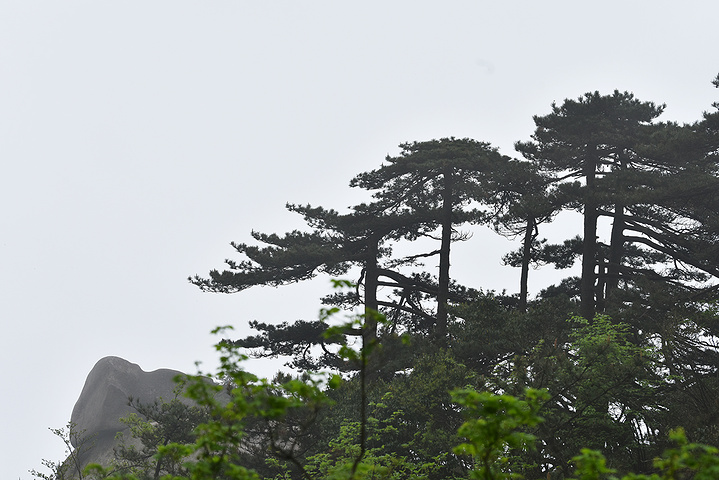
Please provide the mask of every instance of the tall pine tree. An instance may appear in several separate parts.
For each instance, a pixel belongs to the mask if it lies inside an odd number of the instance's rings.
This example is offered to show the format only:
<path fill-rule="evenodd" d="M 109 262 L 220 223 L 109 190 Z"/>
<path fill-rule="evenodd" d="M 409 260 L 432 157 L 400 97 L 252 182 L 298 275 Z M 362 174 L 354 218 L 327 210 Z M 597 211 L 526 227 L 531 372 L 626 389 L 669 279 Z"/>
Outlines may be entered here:
<path fill-rule="evenodd" d="M 650 102 L 640 102 L 631 93 L 615 91 L 612 95 L 601 95 L 597 92 L 588 93 L 576 100 L 566 100 L 560 107 L 553 103 L 551 114 L 534 117 L 536 128 L 531 142 L 517 142 L 516 147 L 525 157 L 537 163 L 541 169 L 553 175 L 555 182 L 580 181 L 580 187 L 575 190 L 581 197 L 569 199 L 568 203 L 580 204 L 583 214 L 583 235 L 581 301 L 580 313 L 586 318 L 593 318 L 597 300 L 601 301 L 603 294 L 596 295 L 598 271 L 597 221 L 600 207 L 611 204 L 615 214 L 616 232 L 612 236 L 614 244 L 609 255 L 612 269 L 616 269 L 616 262 L 621 260 L 623 210 L 626 202 L 623 190 L 624 186 L 617 173 L 625 169 L 640 168 L 641 160 L 635 153 L 644 135 L 643 129 L 662 113 L 663 107 Z"/>
<path fill-rule="evenodd" d="M 443 138 L 438 140 L 402 144 L 400 156 L 387 156 L 386 163 L 378 169 L 357 175 L 350 184 L 374 191 L 375 205 L 385 212 L 394 214 L 407 213 L 424 220 L 431 219 L 440 229 L 439 266 L 436 321 L 436 337 L 442 342 L 446 340 L 448 320 L 447 304 L 450 291 L 450 249 L 455 226 L 468 222 L 480 222 L 486 220 L 486 214 L 479 209 L 479 205 L 490 198 L 489 181 L 493 171 L 509 160 L 487 143 L 468 139 Z"/>

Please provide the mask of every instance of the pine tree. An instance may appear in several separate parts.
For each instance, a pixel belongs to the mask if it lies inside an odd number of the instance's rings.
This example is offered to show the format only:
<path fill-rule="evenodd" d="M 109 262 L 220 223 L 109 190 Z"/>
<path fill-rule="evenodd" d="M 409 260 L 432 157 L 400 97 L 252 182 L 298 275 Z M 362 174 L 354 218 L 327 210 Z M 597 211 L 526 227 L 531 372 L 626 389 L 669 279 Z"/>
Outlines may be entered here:
<path fill-rule="evenodd" d="M 288 210 L 301 214 L 312 232 L 291 231 L 283 236 L 253 232 L 251 236 L 267 246 L 250 245 L 243 243 L 231 243 L 236 251 L 247 258 L 240 261 L 226 260 L 228 269 L 223 271 L 211 270 L 207 279 L 196 275 L 189 280 L 205 291 L 233 293 L 258 285 L 280 286 L 310 279 L 322 273 L 337 277 L 347 274 L 354 265 L 361 268 L 359 285 L 363 286 L 364 296 L 331 296 L 332 300 L 339 304 L 363 305 L 366 313 L 366 322 L 362 334 L 367 342 L 373 342 L 377 336 L 376 314 L 381 307 L 400 308 L 421 314 L 417 308 L 402 306 L 377 298 L 377 290 L 380 285 L 380 276 L 389 278 L 381 284 L 397 288 L 432 292 L 433 287 L 405 276 L 394 270 L 381 268 L 380 260 L 390 254 L 391 250 L 387 244 L 389 240 L 405 237 L 416 238 L 425 223 L 424 219 L 404 212 L 392 213 L 380 213 L 374 206 L 363 204 L 353 207 L 349 214 L 341 214 L 334 210 L 317 207 L 287 204 Z M 301 321 L 292 328 L 302 332 L 307 341 L 320 342 L 322 329 L 308 328 Z M 276 334 L 278 330 L 255 322 L 254 326 L 269 334 Z M 254 337 L 252 344 L 258 346 L 260 338 Z M 272 343 L 267 336 L 265 346 Z"/>
<path fill-rule="evenodd" d="M 503 164 L 504 168 L 494 171 L 491 180 L 494 196 L 489 205 L 495 231 L 504 236 L 512 238 L 522 236 L 522 247 L 512 260 L 507 259 L 509 265 L 521 267 L 519 302 L 519 311 L 526 311 L 528 300 L 528 281 L 530 264 L 538 260 L 538 247 L 539 226 L 552 220 L 558 210 L 556 195 L 548 190 L 549 178 L 538 171 L 537 166 L 529 162 L 511 160 Z"/>
<path fill-rule="evenodd" d="M 468 222 L 478 223 L 486 220 L 486 214 L 477 207 L 489 198 L 489 179 L 498 166 L 510 160 L 486 143 L 468 139 L 443 138 L 438 140 L 402 144 L 400 156 L 387 156 L 386 163 L 378 169 L 358 175 L 351 181 L 351 185 L 374 191 L 375 204 L 383 211 L 394 214 L 407 213 L 438 227 L 440 231 L 439 268 L 437 297 L 436 336 L 441 342 L 445 341 L 448 321 L 447 303 L 450 291 L 450 244 L 459 236 L 453 235 L 455 226 Z"/>
<path fill-rule="evenodd" d="M 645 134 L 643 129 L 662 113 L 664 107 L 635 99 L 631 93 L 615 91 L 612 95 L 601 96 L 598 92 L 588 93 L 576 100 L 567 100 L 560 106 L 552 104 L 552 114 L 533 117 L 537 127 L 530 142 L 517 142 L 516 147 L 525 157 L 537 163 L 542 170 L 554 175 L 554 182 L 563 182 L 569 179 L 581 180 L 580 186 L 573 189 L 579 196 L 568 200 L 567 204 L 580 203 L 584 218 L 583 236 L 581 299 L 581 314 L 588 319 L 593 318 L 598 297 L 601 303 L 602 294 L 595 296 L 595 288 L 598 275 L 596 271 L 599 251 L 597 240 L 597 223 L 600 207 L 611 204 L 615 213 L 616 230 L 613 234 L 614 244 L 610 249 L 611 270 L 613 275 L 621 258 L 623 242 L 621 233 L 623 229 L 622 220 L 626 201 L 623 197 L 625 185 L 618 172 L 641 165 L 641 160 L 635 152 Z"/>

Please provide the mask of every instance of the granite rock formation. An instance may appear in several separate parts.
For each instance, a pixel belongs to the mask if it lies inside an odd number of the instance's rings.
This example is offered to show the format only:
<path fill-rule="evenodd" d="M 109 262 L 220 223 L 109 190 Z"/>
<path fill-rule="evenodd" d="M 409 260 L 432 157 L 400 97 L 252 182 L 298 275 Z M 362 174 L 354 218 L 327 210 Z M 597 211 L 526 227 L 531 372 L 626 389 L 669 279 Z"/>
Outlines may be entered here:
<path fill-rule="evenodd" d="M 175 398 L 177 385 L 173 378 L 183 373 L 175 370 L 161 369 L 149 372 L 143 371 L 140 366 L 118 357 L 110 356 L 98 361 L 89 374 L 79 398 L 74 407 L 71 418 L 77 432 L 82 432 L 84 441 L 75 439 L 73 445 L 77 450 L 81 464 L 96 463 L 107 465 L 113 460 L 117 433 L 123 433 L 127 439 L 127 426 L 119 420 L 135 412 L 128 402 L 129 396 L 145 404 L 152 403 L 157 399 L 171 400 Z M 189 404 L 191 400 L 184 400 Z"/>

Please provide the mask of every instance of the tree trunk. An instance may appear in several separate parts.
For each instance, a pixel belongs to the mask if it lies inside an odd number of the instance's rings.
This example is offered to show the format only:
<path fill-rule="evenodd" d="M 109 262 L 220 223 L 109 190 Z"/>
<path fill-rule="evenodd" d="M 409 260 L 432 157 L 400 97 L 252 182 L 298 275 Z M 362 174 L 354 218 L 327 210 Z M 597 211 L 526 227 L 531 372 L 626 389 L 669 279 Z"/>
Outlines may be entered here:
<path fill-rule="evenodd" d="M 620 203 L 615 204 L 615 211 L 611 234 L 610 246 L 608 262 L 605 298 L 607 300 L 611 299 L 612 294 L 618 287 L 621 263 L 623 258 L 624 250 L 624 231 L 625 227 L 624 216 L 624 206 Z"/>
<path fill-rule="evenodd" d="M 605 312 L 605 287 L 607 279 L 607 262 L 603 255 L 596 258 L 596 266 L 595 303 L 595 312 Z"/>
<path fill-rule="evenodd" d="M 596 236 L 597 222 L 597 211 L 595 195 L 596 159 L 595 147 L 589 146 L 591 150 L 585 159 L 584 172 L 586 183 L 586 195 L 584 209 L 582 268 L 580 303 L 580 313 L 585 319 L 593 320 L 595 312 L 595 297 L 594 293 L 596 252 L 597 248 Z"/>
<path fill-rule="evenodd" d="M 364 292 L 365 314 L 365 319 L 363 331 L 363 340 L 366 346 L 376 341 L 377 336 L 377 316 L 379 308 L 377 296 L 379 270 L 377 260 L 379 238 L 374 236 L 369 239 L 367 257 L 365 265 L 365 285 Z"/>
<path fill-rule="evenodd" d="M 538 234 L 537 224 L 535 218 L 529 217 L 527 220 L 527 224 L 525 234 L 523 241 L 522 259 L 520 285 L 520 291 L 519 308 L 521 312 L 526 312 L 528 300 L 528 280 L 529 268 L 531 260 L 531 247 Z"/>
<path fill-rule="evenodd" d="M 452 196 L 454 179 L 450 168 L 445 168 L 443 175 L 443 180 L 444 186 L 442 195 L 441 239 L 439 273 L 439 280 L 437 300 L 438 304 L 437 309 L 436 335 L 441 343 L 445 342 L 448 328 L 448 322 L 447 303 L 449 291 L 449 281 L 450 251 L 452 228 L 452 213 L 453 207 Z"/>

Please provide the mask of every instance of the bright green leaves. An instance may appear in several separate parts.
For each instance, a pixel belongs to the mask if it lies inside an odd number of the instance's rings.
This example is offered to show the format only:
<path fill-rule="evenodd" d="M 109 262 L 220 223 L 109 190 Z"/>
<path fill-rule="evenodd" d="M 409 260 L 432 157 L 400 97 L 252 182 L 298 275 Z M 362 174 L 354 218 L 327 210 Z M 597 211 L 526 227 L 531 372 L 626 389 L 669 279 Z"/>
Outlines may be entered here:
<path fill-rule="evenodd" d="M 342 379 L 340 375 L 334 374 L 335 375 L 331 375 L 328 381 L 328 387 L 331 389 L 337 389 L 341 385 Z"/>
<path fill-rule="evenodd" d="M 676 447 L 666 451 L 662 457 L 655 459 L 654 466 L 662 472 L 661 480 L 671 480 L 690 477 L 693 473 L 694 480 L 713 480 L 719 478 L 719 449 L 715 447 L 697 443 L 689 443 L 683 429 L 679 428 L 670 432 L 670 439 L 676 443 Z"/>
<path fill-rule="evenodd" d="M 480 393 L 473 390 L 455 390 L 452 394 L 453 399 L 465 408 L 468 419 L 459 429 L 459 434 L 468 440 L 454 448 L 455 453 L 473 456 L 475 464 L 471 474 L 474 479 L 493 480 L 516 478 L 521 476 L 512 472 L 509 453 L 513 450 L 526 451 L 534 448 L 535 436 L 524 431 L 522 429 L 535 426 L 543 420 L 538 413 L 544 400 L 549 396 L 544 390 L 526 389 L 524 401 L 510 395 L 498 395 L 487 392 Z"/>
<path fill-rule="evenodd" d="M 593 368 L 593 373 L 600 374 L 605 368 L 621 369 L 642 361 L 652 356 L 653 350 L 648 347 L 640 347 L 627 340 L 630 335 L 630 326 L 624 323 L 613 322 L 609 317 L 602 315 L 597 315 L 591 322 L 581 317 L 573 317 L 570 321 L 574 323 L 578 328 L 573 329 L 569 335 L 571 348 L 570 352 L 576 352 L 576 362 L 578 367 L 582 369 Z"/>
<path fill-rule="evenodd" d="M 359 446 L 356 442 L 356 438 L 360 434 L 361 426 L 359 422 L 345 422 L 340 428 L 339 434 L 329 442 L 328 449 L 324 452 L 312 456 L 307 459 L 306 470 L 311 477 L 319 480 L 382 479 L 403 479 L 422 480 L 430 478 L 430 474 L 437 471 L 443 459 L 438 457 L 435 462 L 422 463 L 416 462 L 407 457 L 380 447 L 369 448 L 353 472 L 353 464 L 360 450 Z M 377 435 L 382 428 L 375 419 L 369 417 L 368 422 L 371 437 Z"/>
<path fill-rule="evenodd" d="M 192 446 L 172 443 L 160 449 L 160 457 L 193 458 L 186 466 L 188 474 L 186 478 L 199 480 L 221 478 L 244 480 L 259 478 L 257 474 L 245 466 L 248 445 L 260 438 L 248 439 L 247 424 L 263 425 L 268 439 L 267 449 L 279 458 L 292 458 L 297 440 L 312 422 L 317 411 L 331 403 L 324 392 L 324 385 L 335 387 L 341 382 L 338 376 L 304 374 L 301 378 L 292 378 L 279 382 L 271 382 L 244 371 L 240 364 L 247 358 L 234 343 L 223 340 L 215 345 L 220 355 L 220 367 L 215 375 L 198 375 L 187 378 L 187 395 L 199 405 L 208 409 L 211 415 L 208 421 L 199 425 L 195 431 L 197 438 Z M 223 385 L 212 382 L 210 378 L 219 379 Z M 226 328 L 218 328 L 214 333 L 222 333 Z"/>
<path fill-rule="evenodd" d="M 588 480 L 617 479 L 613 475 L 617 471 L 606 466 L 606 458 L 597 450 L 583 448 L 580 455 L 576 456 L 572 460 L 576 466 L 575 474 L 578 475 L 578 480 Z M 638 480 L 645 476 L 638 476 L 630 478 Z"/>
<path fill-rule="evenodd" d="M 715 447 L 697 443 L 689 443 L 682 427 L 670 432 L 669 436 L 676 446 L 665 451 L 661 457 L 654 459 L 654 467 L 659 471 L 650 475 L 630 473 L 621 477 L 621 480 L 681 480 L 690 478 L 696 480 L 714 480 L 719 478 L 719 449 Z M 577 480 L 616 480 L 619 478 L 615 476 L 616 470 L 607 467 L 605 458 L 598 450 L 582 449 L 581 454 L 573 458 L 576 468 Z"/>

